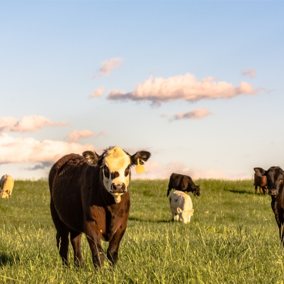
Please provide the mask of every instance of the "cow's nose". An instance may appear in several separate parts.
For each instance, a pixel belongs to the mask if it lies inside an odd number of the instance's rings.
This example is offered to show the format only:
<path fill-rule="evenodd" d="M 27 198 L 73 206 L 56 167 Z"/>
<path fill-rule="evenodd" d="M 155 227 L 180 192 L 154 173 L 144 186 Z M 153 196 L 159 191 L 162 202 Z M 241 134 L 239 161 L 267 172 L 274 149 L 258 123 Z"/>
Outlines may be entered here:
<path fill-rule="evenodd" d="M 111 192 L 114 193 L 124 193 L 125 191 L 125 185 L 124 183 L 120 184 L 116 184 L 112 183 L 111 188 Z"/>

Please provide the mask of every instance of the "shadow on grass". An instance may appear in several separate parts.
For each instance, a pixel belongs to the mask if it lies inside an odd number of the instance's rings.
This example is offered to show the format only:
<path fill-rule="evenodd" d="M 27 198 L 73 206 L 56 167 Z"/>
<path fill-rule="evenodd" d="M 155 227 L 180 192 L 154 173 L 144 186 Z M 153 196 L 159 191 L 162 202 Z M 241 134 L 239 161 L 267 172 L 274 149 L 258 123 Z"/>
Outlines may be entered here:
<path fill-rule="evenodd" d="M 128 220 L 134 221 L 145 222 L 161 223 L 171 223 L 174 221 L 170 220 L 145 220 L 133 217 L 129 217 Z"/>
<path fill-rule="evenodd" d="M 17 263 L 20 260 L 18 255 L 17 254 L 13 255 L 14 254 L 4 252 L 0 252 L 0 267 L 5 266 L 8 264 L 8 265 L 12 265 Z"/>
<path fill-rule="evenodd" d="M 246 194 L 253 194 L 253 195 L 256 193 L 244 190 L 236 190 L 228 189 L 224 188 L 224 191 L 228 191 L 233 193 Z M 258 195 L 260 194 L 255 194 Z"/>

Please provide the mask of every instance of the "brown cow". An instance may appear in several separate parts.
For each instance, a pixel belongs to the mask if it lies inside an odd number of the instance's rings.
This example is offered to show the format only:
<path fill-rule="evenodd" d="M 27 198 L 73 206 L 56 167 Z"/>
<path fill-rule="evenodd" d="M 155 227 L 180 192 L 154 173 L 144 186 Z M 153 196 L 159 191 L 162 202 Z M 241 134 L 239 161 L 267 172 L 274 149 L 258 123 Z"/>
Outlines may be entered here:
<path fill-rule="evenodd" d="M 254 173 L 254 178 L 255 194 L 257 193 L 257 187 L 259 187 L 259 192 L 265 194 L 267 191 L 267 186 L 266 188 L 267 183 L 267 179 L 265 175 L 264 177 L 265 170 L 261 168 L 254 168 L 255 174 Z"/>
<path fill-rule="evenodd" d="M 200 188 L 199 186 L 194 184 L 193 180 L 188 176 L 180 174 L 172 173 L 170 177 L 170 179 L 167 192 L 167 196 L 168 196 L 171 190 L 172 189 L 173 189 L 186 192 L 193 192 L 194 195 L 200 196 Z"/>
<path fill-rule="evenodd" d="M 267 177 L 267 181 L 268 193 L 271 197 L 272 198 L 271 205 L 273 211 L 275 215 L 275 217 L 279 230 L 279 236 L 282 243 L 284 246 L 284 171 L 279 167 L 270 167 L 264 174 L 263 172 L 263 176 Z"/>
<path fill-rule="evenodd" d="M 58 249 L 63 262 L 69 264 L 68 248 L 69 242 L 68 238 L 69 233 L 74 252 L 74 260 L 76 265 L 83 264 L 83 258 L 81 252 L 81 238 L 82 232 L 86 234 L 92 254 L 92 259 L 95 267 L 101 267 L 105 259 L 104 252 L 101 243 L 101 239 L 109 242 L 109 246 L 107 250 L 107 257 L 114 266 L 118 258 L 119 245 L 126 229 L 130 206 L 130 199 L 128 187 L 130 180 L 130 167 L 139 163 L 142 164 L 150 158 L 150 153 L 146 151 L 140 151 L 131 156 L 119 147 L 111 147 L 104 151 L 102 155 L 89 151 L 84 152 L 82 156 L 75 154 L 70 154 L 63 157 L 55 163 L 51 169 L 49 176 L 49 182 L 51 197 L 50 208 L 53 221 L 57 231 L 56 237 Z"/>

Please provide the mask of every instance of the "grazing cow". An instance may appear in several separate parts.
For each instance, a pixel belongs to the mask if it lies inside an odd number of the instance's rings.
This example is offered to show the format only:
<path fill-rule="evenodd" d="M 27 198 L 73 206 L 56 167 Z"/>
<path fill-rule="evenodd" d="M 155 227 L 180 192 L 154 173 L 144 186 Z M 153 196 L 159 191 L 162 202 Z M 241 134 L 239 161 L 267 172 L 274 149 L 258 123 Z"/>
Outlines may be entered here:
<path fill-rule="evenodd" d="M 194 194 L 195 195 L 200 196 L 200 189 L 198 185 L 195 185 L 191 178 L 191 177 L 184 175 L 173 173 L 172 173 L 170 177 L 170 179 L 168 187 L 167 196 L 169 195 L 171 189 L 180 190 L 178 191 L 193 192 Z"/>
<path fill-rule="evenodd" d="M 171 213 L 172 211 L 172 219 L 176 221 L 181 221 L 185 224 L 189 222 L 192 215 L 193 215 L 194 209 L 192 209 L 193 205 L 190 196 L 183 192 L 179 191 L 176 191 L 172 192 L 169 198 Z"/>
<path fill-rule="evenodd" d="M 271 205 L 273 211 L 275 215 L 275 217 L 279 230 L 279 234 L 281 241 L 284 245 L 284 194 L 284 171 L 279 167 L 271 167 L 262 175 L 267 177 L 267 181 L 268 193 L 271 197 L 272 198 Z"/>
<path fill-rule="evenodd" d="M 101 267 L 105 258 L 104 252 L 101 243 L 101 239 L 109 242 L 109 246 L 107 250 L 107 257 L 114 266 L 118 258 L 119 245 L 127 226 L 127 222 L 130 208 L 130 199 L 128 187 L 130 180 L 130 167 L 133 165 L 142 164 L 150 158 L 150 153 L 146 151 L 140 151 L 131 156 L 119 147 L 110 147 L 100 155 L 94 152 L 88 151 L 84 152 L 82 156 L 75 154 L 70 154 L 65 156 L 60 159 L 52 166 L 49 176 L 49 184 L 51 196 L 50 208 L 53 221 L 57 231 L 56 238 L 60 255 L 64 264 L 69 264 L 69 259 L 68 255 L 69 233 L 74 252 L 74 261 L 77 266 L 83 263 L 83 258 L 81 252 L 81 235 L 85 232 L 92 254 L 92 259 L 95 267 Z"/>
<path fill-rule="evenodd" d="M 259 187 L 259 192 L 265 194 L 267 191 L 267 186 L 266 188 L 267 183 L 267 179 L 266 176 L 262 175 L 265 173 L 265 170 L 261 168 L 254 168 L 255 174 L 254 173 L 254 178 L 255 194 L 257 193 L 257 187 Z"/>
<path fill-rule="evenodd" d="M 0 182 L 0 186 L 2 190 L 1 191 L 1 197 L 4 198 L 10 198 L 11 196 L 14 185 L 14 181 L 12 177 L 10 175 L 4 174 L 6 175 L 3 175 Z"/>

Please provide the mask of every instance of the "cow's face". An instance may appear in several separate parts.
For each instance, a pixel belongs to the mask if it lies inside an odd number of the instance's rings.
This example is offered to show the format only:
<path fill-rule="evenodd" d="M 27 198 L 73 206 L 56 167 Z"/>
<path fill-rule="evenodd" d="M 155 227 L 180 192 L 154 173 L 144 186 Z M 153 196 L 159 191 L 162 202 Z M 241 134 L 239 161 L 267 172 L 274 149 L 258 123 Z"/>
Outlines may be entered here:
<path fill-rule="evenodd" d="M 186 211 L 185 211 L 178 207 L 177 210 L 178 215 L 176 216 L 179 216 L 175 219 L 182 221 L 185 224 L 190 222 L 191 216 L 193 215 L 194 209 L 193 209 Z"/>
<path fill-rule="evenodd" d="M 1 190 L 1 197 L 4 198 L 9 198 L 10 196 L 10 192 L 8 191 Z"/>
<path fill-rule="evenodd" d="M 96 165 L 100 167 L 102 172 L 102 181 L 105 189 L 113 196 L 116 203 L 120 203 L 122 195 L 128 190 L 128 186 L 130 181 L 130 167 L 135 164 L 137 165 L 138 158 L 141 165 L 150 158 L 150 153 L 145 151 L 141 151 L 131 156 L 125 151 L 118 147 L 111 147 L 102 154 L 102 156 L 98 156 L 97 154 L 89 151 L 83 153 L 83 156 L 91 163 Z"/>
<path fill-rule="evenodd" d="M 105 155 L 103 159 L 102 172 L 103 170 L 103 183 L 106 190 L 113 195 L 116 203 L 119 203 L 121 200 L 121 196 L 128 190 L 128 186 L 130 181 L 130 175 L 131 157 L 120 148 L 119 147 L 115 147 L 108 150 Z"/>
<path fill-rule="evenodd" d="M 267 180 L 268 194 L 272 196 L 276 196 L 282 193 L 283 185 L 284 174 L 283 170 L 279 167 L 271 167 L 265 172 L 264 176 L 268 177 L 267 178 Z"/>

